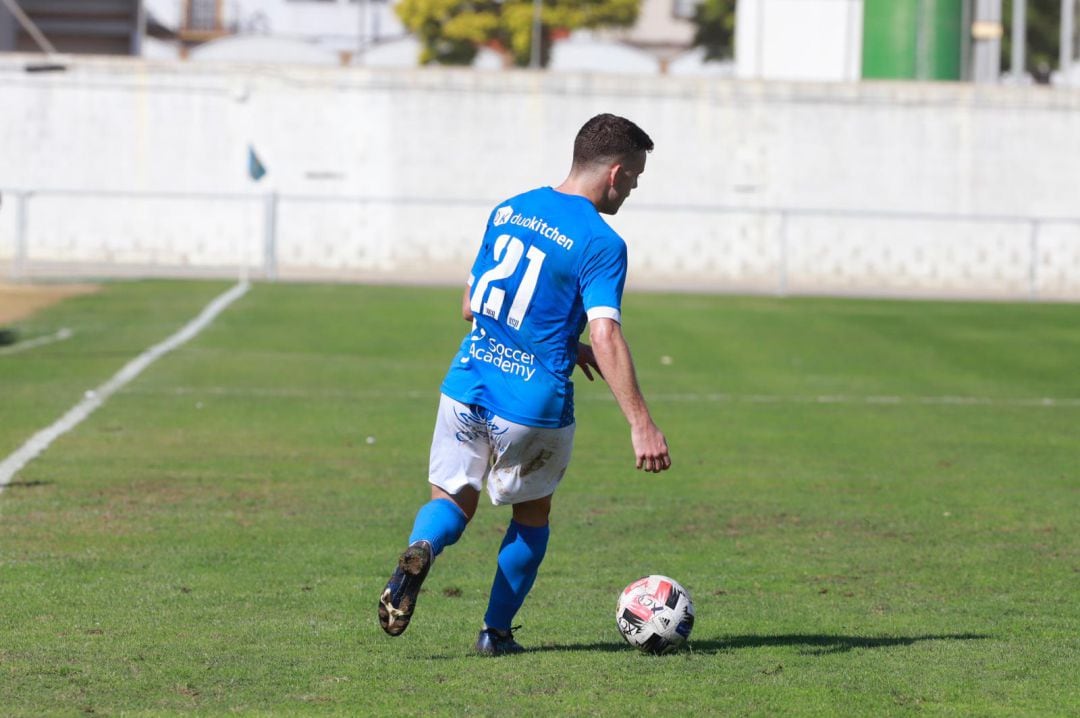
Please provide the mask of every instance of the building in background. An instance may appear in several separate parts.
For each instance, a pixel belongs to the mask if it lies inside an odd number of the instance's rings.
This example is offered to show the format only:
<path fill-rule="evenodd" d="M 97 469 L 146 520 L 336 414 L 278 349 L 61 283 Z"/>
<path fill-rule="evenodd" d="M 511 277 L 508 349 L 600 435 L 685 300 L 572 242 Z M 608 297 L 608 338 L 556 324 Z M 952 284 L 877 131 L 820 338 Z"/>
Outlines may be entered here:
<path fill-rule="evenodd" d="M 734 62 L 705 62 L 701 51 L 692 47 L 695 33 L 694 12 L 701 0 L 642 0 L 639 19 L 632 28 L 573 32 L 554 46 L 549 68 L 556 71 L 732 75 L 740 79 L 843 82 L 880 79 L 998 82 L 1002 77 L 1001 47 L 1006 26 L 1013 28 L 1014 65 L 1006 77 L 1013 82 L 1030 81 L 1022 65 L 1026 8 L 1032 0 L 1018 0 L 1005 7 L 1005 0 L 737 0 Z M 408 34 L 394 11 L 394 0 L 15 0 L 59 53 L 135 54 L 148 58 L 392 67 L 415 66 L 419 52 L 417 41 Z M 1080 85 L 1076 15 L 1080 0 L 1057 0 L 1061 8 L 1061 52 L 1057 70 L 1037 79 Z M 35 52 L 42 46 L 18 23 L 4 3 L 0 3 L 0 51 Z M 507 59 L 484 47 L 473 66 L 479 69 L 502 69 Z M 1012 17 L 1001 17 L 1007 6 Z"/>
<path fill-rule="evenodd" d="M 826 81 L 856 81 L 862 79 L 960 80 L 963 75 L 965 24 L 969 24 L 970 0 L 738 0 L 736 26 L 736 76 L 747 79 Z"/>
<path fill-rule="evenodd" d="M 178 32 L 173 47 L 158 47 L 158 55 L 178 54 L 196 59 L 288 60 L 306 64 L 323 64 L 329 61 L 351 64 L 382 66 L 415 66 L 419 52 L 416 42 L 409 37 L 394 10 L 392 0 L 176 0 L 146 0 L 150 15 Z M 697 0 L 643 0 L 639 22 L 625 30 L 578 34 L 561 54 L 558 69 L 572 69 L 652 73 L 691 48 L 694 28 L 691 20 Z M 489 51 L 477 58 L 481 69 L 501 68 L 502 62 Z"/>
<path fill-rule="evenodd" d="M 634 26 L 626 29 L 603 30 L 596 33 L 597 38 L 616 41 L 646 52 L 656 58 L 662 71 L 678 58 L 691 49 L 695 32 L 693 17 L 700 0 L 642 0 L 638 19 Z"/>
<path fill-rule="evenodd" d="M 735 73 L 738 78 L 792 81 L 855 81 L 861 77 L 863 0 L 739 0 L 737 7 Z"/>
<path fill-rule="evenodd" d="M 151 59 L 179 59 L 328 65 L 415 66 L 419 52 L 417 42 L 409 36 L 394 11 L 395 0 L 143 0 L 16 0 L 59 53 L 89 53 L 119 55 L 139 55 Z M 690 73 L 695 61 L 686 57 L 694 38 L 693 12 L 699 0 L 643 0 L 639 20 L 631 29 L 574 33 L 554 55 L 553 69 L 652 74 L 665 71 L 671 62 Z M 0 51 L 38 52 L 41 48 L 0 3 Z M 483 50 L 476 63 L 480 69 L 500 69 L 504 63 L 495 53 Z"/>
<path fill-rule="evenodd" d="M 47 39 L 58 53 L 85 54 L 140 55 L 143 22 L 140 12 L 140 0 L 18 0 L 18 6 Z M 32 36 L 21 25 L 5 4 L 0 3 L 0 52 L 40 52 L 41 48 Z"/>
<path fill-rule="evenodd" d="M 1032 0 L 1017 0 L 1009 5 L 1010 17 L 1003 17 L 1004 0 L 738 0 L 736 24 L 736 76 L 743 79 L 825 81 L 854 81 L 865 79 L 996 82 L 1002 79 L 1001 47 L 1006 27 L 1010 28 L 1016 68 L 1008 67 L 1011 82 L 1028 82 L 1022 58 L 1026 24 L 1025 9 Z M 1078 35 L 1075 20 L 1080 0 L 1054 0 L 1060 3 L 1061 53 L 1054 79 L 1061 84 L 1077 83 L 1080 72 L 1076 65 Z"/>
<path fill-rule="evenodd" d="M 162 25 L 174 31 L 174 37 L 154 48 L 153 54 L 158 57 L 182 57 L 263 61 L 292 62 L 300 64 L 349 63 L 352 58 L 359 56 L 383 43 L 395 41 L 405 36 L 405 31 L 388 0 L 145 0 L 148 14 Z M 212 49 L 208 45 L 220 45 Z"/>

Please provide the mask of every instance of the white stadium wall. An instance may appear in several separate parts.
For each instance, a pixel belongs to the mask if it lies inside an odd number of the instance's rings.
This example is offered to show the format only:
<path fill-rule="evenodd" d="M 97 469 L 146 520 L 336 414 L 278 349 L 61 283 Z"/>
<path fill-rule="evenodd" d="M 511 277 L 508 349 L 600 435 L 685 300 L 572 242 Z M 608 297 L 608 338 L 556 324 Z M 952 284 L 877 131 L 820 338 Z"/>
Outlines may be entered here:
<path fill-rule="evenodd" d="M 737 292 L 1080 299 L 1080 90 L 905 83 L 785 84 L 718 79 L 473 71 L 156 64 L 123 59 L 77 59 L 64 72 L 24 73 L 25 57 L 7 56 L 0 66 L 0 277 L 248 273 L 283 278 L 462 283 L 490 209 L 506 195 L 564 179 L 575 131 L 589 116 L 606 110 L 631 117 L 650 133 L 658 145 L 634 195 L 612 222 L 630 246 L 631 286 Z M 247 175 L 248 145 L 254 146 L 269 173 L 257 184 Z"/>

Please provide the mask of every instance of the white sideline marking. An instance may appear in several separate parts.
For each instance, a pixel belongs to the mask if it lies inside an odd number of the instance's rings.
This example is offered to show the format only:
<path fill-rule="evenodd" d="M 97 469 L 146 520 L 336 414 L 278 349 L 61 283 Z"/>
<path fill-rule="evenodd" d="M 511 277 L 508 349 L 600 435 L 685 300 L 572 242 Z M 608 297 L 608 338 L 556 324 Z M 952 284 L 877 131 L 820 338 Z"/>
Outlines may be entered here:
<path fill-rule="evenodd" d="M 15 474 L 41 453 L 56 439 L 72 429 L 84 420 L 113 394 L 136 377 L 153 362 L 194 337 L 207 326 L 228 306 L 247 292 L 250 286 L 247 281 L 242 281 L 207 305 L 198 316 L 177 332 L 162 342 L 153 346 L 131 361 L 109 380 L 94 390 L 87 391 L 83 399 L 53 424 L 35 434 L 0 464 L 0 493 L 8 485 Z"/>
<path fill-rule="evenodd" d="M 689 393 L 667 394 L 649 394 L 648 399 L 654 403 L 671 402 L 702 403 L 864 405 L 905 406 L 919 405 L 1060 408 L 1080 408 L 1080 398 L 1023 397 L 935 396 L 915 396 L 907 397 L 887 395 L 856 396 L 852 395 L 747 395 L 712 393 Z M 178 387 L 168 388 L 129 389 L 125 392 L 147 395 L 246 397 L 312 400 L 416 399 L 431 401 L 437 395 L 437 389 L 413 390 L 310 390 L 294 387 L 238 387 L 218 386 Z M 594 396 L 577 396 L 574 401 L 613 401 L 612 397 L 603 394 Z"/>
<path fill-rule="evenodd" d="M 29 349 L 48 344 L 65 340 L 70 338 L 75 334 L 70 328 L 62 328 L 54 334 L 40 337 L 26 342 L 20 342 L 8 347 L 0 348 L 0 355 L 6 355 L 15 354 Z"/>

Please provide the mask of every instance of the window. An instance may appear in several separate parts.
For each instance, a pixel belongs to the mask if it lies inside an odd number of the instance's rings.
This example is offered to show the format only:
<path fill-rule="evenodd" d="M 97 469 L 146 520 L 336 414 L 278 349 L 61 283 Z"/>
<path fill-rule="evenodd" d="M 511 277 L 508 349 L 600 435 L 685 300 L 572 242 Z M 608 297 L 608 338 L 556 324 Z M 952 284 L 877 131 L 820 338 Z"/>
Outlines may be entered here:
<path fill-rule="evenodd" d="M 672 0 L 672 16 L 681 19 L 689 20 L 694 18 L 696 9 L 702 0 Z"/>
<path fill-rule="evenodd" d="M 203 31 L 214 31 L 220 29 L 220 0 L 187 0 L 186 30 Z"/>

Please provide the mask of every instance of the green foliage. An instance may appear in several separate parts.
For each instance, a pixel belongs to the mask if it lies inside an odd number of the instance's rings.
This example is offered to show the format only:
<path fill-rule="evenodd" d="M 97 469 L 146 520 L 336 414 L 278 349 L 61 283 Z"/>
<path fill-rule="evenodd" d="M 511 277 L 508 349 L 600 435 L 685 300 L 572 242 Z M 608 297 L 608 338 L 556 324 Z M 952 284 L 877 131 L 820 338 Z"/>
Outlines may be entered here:
<path fill-rule="evenodd" d="M 494 2 L 480 3 L 463 0 L 403 0 L 395 6 L 395 10 L 405 26 L 419 38 L 422 46 L 420 60 L 421 64 L 435 63 L 468 65 L 474 59 L 478 46 L 484 42 L 497 22 Z"/>
<path fill-rule="evenodd" d="M 706 60 L 728 59 L 734 56 L 734 39 L 736 8 L 736 0 L 704 0 L 696 7 L 693 21 L 696 26 L 694 45 L 703 47 L 706 52 Z"/>
<path fill-rule="evenodd" d="M 527 66 L 531 57 L 534 8 L 532 0 L 507 0 L 501 3 L 490 0 L 403 0 L 395 8 L 405 27 L 418 36 L 422 45 L 420 64 L 436 63 L 465 65 L 472 62 L 479 47 L 489 45 L 508 53 L 517 66 Z M 636 21 L 640 0 L 544 0 L 541 10 L 542 39 L 541 54 L 543 64 L 547 64 L 554 32 L 583 28 L 630 26 Z"/>
<path fill-rule="evenodd" d="M 1077 426 L 1080 422 L 1080 324 L 1076 305 L 907 302 L 630 294 L 625 300 L 626 329 L 647 398 L 673 449 L 673 470 L 656 476 L 634 471 L 628 428 L 604 384 L 578 378 L 576 455 L 553 503 L 551 544 L 535 586 L 518 618 L 525 655 L 488 661 L 471 655 L 509 510 L 484 503 L 462 538 L 435 563 L 408 633 L 391 640 L 377 628 L 375 602 L 427 494 L 426 468 L 439 382 L 468 325 L 460 319 L 460 289 L 259 283 L 192 341 L 162 359 L 24 469 L 0 496 L 0 711 L 4 716 L 79 715 L 520 715 L 1075 716 L 1080 642 Z M 148 347 L 176 331 L 227 285 L 198 282 L 109 283 L 102 292 L 70 300 L 17 325 L 28 338 L 71 327 L 72 339 L 0 359 L 0 460 Z M 652 572 L 671 574 L 692 591 L 698 618 L 689 650 L 662 659 L 639 655 L 618 638 L 613 615 L 617 592 L 633 578 Z"/>

